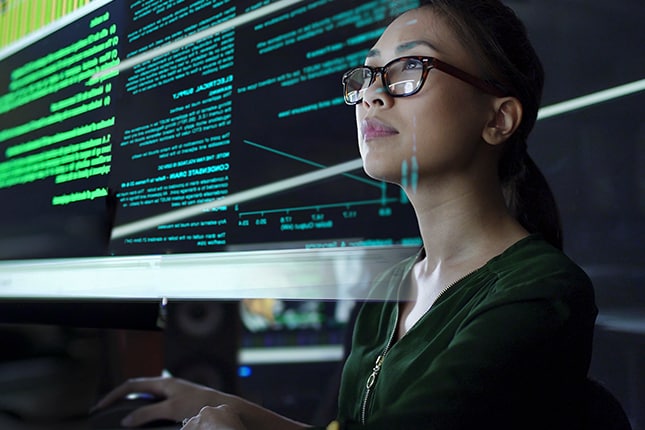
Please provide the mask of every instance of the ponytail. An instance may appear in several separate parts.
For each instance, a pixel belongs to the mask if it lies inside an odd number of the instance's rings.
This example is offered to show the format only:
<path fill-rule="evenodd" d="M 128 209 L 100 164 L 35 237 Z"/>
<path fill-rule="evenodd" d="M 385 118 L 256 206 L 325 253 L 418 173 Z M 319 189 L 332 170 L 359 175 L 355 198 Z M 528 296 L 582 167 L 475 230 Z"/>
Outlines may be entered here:
<path fill-rule="evenodd" d="M 546 179 L 531 157 L 525 152 L 519 171 L 509 180 L 503 184 L 503 191 L 507 206 L 512 214 L 525 229 L 531 233 L 538 233 L 553 246 L 561 250 L 563 249 L 562 227 L 559 213 L 554 196 Z"/>

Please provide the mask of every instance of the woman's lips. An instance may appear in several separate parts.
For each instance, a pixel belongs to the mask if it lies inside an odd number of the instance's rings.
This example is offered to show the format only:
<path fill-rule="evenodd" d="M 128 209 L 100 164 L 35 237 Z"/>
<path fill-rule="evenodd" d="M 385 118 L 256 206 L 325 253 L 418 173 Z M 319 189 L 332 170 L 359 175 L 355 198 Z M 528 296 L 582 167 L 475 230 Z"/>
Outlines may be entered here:
<path fill-rule="evenodd" d="M 374 139 L 375 138 L 391 136 L 399 133 L 395 128 L 394 128 L 379 120 L 375 118 L 365 118 L 361 123 L 361 132 L 364 140 Z"/>

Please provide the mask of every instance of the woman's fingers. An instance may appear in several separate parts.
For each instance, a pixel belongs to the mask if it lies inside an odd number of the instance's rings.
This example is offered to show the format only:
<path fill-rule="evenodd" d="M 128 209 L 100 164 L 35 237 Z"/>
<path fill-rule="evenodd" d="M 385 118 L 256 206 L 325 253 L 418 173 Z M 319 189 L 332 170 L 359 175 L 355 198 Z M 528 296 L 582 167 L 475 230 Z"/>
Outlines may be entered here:
<path fill-rule="evenodd" d="M 216 406 L 222 403 L 223 394 L 210 388 L 181 379 L 170 377 L 147 377 L 130 379 L 115 388 L 101 399 L 92 410 L 97 410 L 107 407 L 133 393 L 145 393 L 159 398 L 159 402 L 144 405 L 132 411 L 123 421 L 124 426 L 135 426 L 156 420 L 171 420 L 179 422 L 186 417 L 190 417 L 197 414 L 203 405 L 211 405 Z"/>

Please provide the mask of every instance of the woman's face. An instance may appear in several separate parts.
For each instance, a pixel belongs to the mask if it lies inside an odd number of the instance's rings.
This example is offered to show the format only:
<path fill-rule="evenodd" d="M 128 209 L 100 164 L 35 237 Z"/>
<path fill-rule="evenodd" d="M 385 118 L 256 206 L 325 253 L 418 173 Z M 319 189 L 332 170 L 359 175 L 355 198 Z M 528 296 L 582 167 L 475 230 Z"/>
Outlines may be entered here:
<path fill-rule="evenodd" d="M 394 98 L 384 91 L 380 74 L 366 92 L 362 102 L 356 106 L 359 147 L 365 170 L 370 176 L 409 187 L 416 187 L 416 182 L 461 172 L 472 166 L 481 151 L 486 150 L 481 135 L 486 123 L 490 122 L 490 109 L 492 97 L 456 78 L 436 69 L 431 69 L 420 92 L 411 96 Z M 393 59 L 405 56 L 427 56 L 434 57 L 475 75 L 479 75 L 477 66 L 449 27 L 427 7 L 410 11 L 397 18 L 385 31 L 368 55 L 365 64 L 371 66 L 383 66 Z"/>

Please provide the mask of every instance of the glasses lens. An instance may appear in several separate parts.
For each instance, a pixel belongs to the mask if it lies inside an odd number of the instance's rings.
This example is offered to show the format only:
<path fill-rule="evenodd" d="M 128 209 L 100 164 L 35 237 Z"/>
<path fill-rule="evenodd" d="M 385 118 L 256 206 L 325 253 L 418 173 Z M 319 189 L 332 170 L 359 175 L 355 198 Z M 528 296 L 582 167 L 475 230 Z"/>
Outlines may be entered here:
<path fill-rule="evenodd" d="M 398 96 L 404 96 L 412 94 L 418 90 L 422 80 L 424 68 L 421 60 L 414 58 L 402 58 L 389 65 L 386 71 L 386 77 L 388 91 L 391 95 Z"/>
<path fill-rule="evenodd" d="M 347 72 L 343 80 L 344 88 L 345 101 L 350 104 L 354 104 L 358 103 L 362 100 L 363 94 L 370 84 L 372 74 L 371 70 L 365 67 L 358 67 Z"/>

